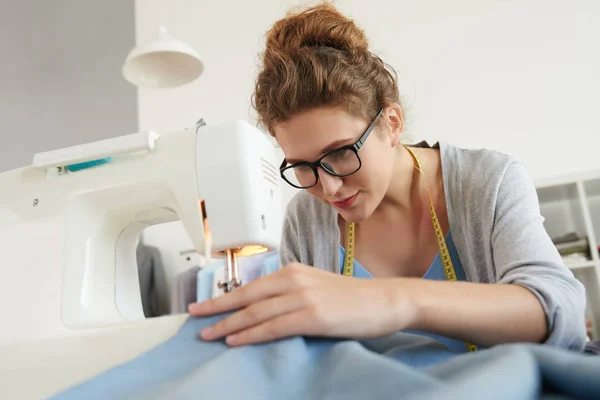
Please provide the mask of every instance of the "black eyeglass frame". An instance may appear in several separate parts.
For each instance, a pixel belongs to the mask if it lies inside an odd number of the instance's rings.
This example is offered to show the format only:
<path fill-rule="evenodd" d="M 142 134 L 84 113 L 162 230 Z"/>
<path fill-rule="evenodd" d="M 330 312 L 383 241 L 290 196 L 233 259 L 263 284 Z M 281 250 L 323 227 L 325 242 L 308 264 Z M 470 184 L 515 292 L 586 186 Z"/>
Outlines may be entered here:
<path fill-rule="evenodd" d="M 306 189 L 314 187 L 318 183 L 319 177 L 317 169 L 319 166 L 327 173 L 333 176 L 340 177 L 346 177 L 359 171 L 362 166 L 362 161 L 359 157 L 358 152 L 364 144 L 367 139 L 374 128 L 377 121 L 385 109 L 381 108 L 365 131 L 355 143 L 343 146 L 329 151 L 314 162 L 303 161 L 288 166 L 285 157 L 280 167 L 280 175 L 287 183 L 296 188 L 301 189 Z M 322 162 L 322 160 L 332 154 L 342 150 L 352 150 L 355 154 L 359 163 L 357 169 L 350 173 L 344 174 L 338 174 L 333 171 L 330 171 Z M 315 183 L 310 186 L 297 186 L 285 178 L 284 173 L 287 170 L 299 166 L 309 166 L 315 175 Z"/>

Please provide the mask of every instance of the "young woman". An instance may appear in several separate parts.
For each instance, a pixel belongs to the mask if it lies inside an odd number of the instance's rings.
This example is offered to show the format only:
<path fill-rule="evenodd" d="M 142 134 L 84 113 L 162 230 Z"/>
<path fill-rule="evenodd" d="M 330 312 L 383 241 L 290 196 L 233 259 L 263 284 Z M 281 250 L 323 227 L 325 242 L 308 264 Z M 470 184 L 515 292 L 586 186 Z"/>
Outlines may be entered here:
<path fill-rule="evenodd" d="M 408 146 L 401 144 L 404 123 L 395 72 L 370 51 L 363 31 L 330 5 L 321 5 L 279 20 L 268 33 L 262 67 L 257 80 L 254 103 L 263 126 L 275 137 L 285 154 L 280 173 L 289 184 L 302 189 L 290 202 L 285 219 L 280 254 L 282 268 L 225 296 L 190 306 L 190 313 L 197 317 L 236 310 L 225 319 L 201 333 L 205 340 L 225 338 L 230 345 L 245 345 L 297 335 L 322 336 L 359 339 L 383 336 L 399 331 L 416 331 L 433 337 L 459 352 L 511 342 L 531 342 L 578 350 L 583 348 L 586 336 L 584 318 L 585 290 L 566 267 L 544 228 L 534 187 L 523 165 L 509 156 L 486 150 L 465 150 L 447 144 Z"/>

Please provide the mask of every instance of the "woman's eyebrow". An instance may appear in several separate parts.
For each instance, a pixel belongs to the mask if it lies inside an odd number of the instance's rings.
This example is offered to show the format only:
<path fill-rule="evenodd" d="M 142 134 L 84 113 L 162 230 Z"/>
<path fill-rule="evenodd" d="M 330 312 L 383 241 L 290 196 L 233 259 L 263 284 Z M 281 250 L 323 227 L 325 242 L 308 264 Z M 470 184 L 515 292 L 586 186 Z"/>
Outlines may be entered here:
<path fill-rule="evenodd" d="M 321 156 L 328 152 L 337 148 L 345 145 L 352 142 L 355 138 L 346 138 L 348 139 L 343 139 L 337 140 L 329 144 L 323 148 L 320 154 L 320 156 Z M 289 159 L 286 158 L 286 161 L 290 164 L 294 164 L 300 162 L 305 162 L 305 160 Z"/>
<path fill-rule="evenodd" d="M 328 152 L 337 148 L 345 145 L 355 139 L 351 138 L 349 139 L 343 139 L 337 140 L 331 143 L 322 149 L 321 155 L 322 155 Z"/>

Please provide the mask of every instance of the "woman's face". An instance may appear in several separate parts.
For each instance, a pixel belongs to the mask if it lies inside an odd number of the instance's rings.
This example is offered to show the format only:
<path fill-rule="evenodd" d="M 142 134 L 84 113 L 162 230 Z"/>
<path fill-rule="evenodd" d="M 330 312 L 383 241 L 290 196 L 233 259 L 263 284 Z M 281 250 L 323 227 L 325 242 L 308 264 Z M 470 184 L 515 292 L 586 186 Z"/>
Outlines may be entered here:
<path fill-rule="evenodd" d="M 332 176 L 321 167 L 317 168 L 318 180 L 317 185 L 306 189 L 314 196 L 335 208 L 346 221 L 359 222 L 369 217 L 378 206 L 387 192 L 392 176 L 398 140 L 401 129 L 385 129 L 390 115 L 384 111 L 375 127 L 358 152 L 361 163 L 360 169 L 353 174 L 345 177 Z M 274 134 L 284 153 L 289 165 L 303 161 L 314 162 L 330 151 L 346 145 L 354 144 L 363 134 L 371 122 L 350 115 L 341 108 L 328 107 L 315 109 L 296 115 L 289 120 L 274 127 Z"/>

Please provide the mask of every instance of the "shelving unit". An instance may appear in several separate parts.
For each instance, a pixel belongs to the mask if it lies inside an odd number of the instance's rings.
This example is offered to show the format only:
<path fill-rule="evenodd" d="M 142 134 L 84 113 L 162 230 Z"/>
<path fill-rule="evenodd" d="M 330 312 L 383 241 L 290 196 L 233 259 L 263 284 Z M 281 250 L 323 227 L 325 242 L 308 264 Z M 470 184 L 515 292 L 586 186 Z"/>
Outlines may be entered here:
<path fill-rule="evenodd" d="M 545 219 L 545 227 L 549 235 L 554 239 L 574 232 L 579 237 L 588 239 L 589 249 L 589 259 L 565 263 L 586 288 L 587 296 L 587 316 L 591 318 L 593 326 L 592 333 L 595 340 L 600 340 L 600 254 L 598 249 L 600 234 L 600 171 L 590 171 L 583 173 L 535 181 L 539 199 L 541 212 Z"/>

